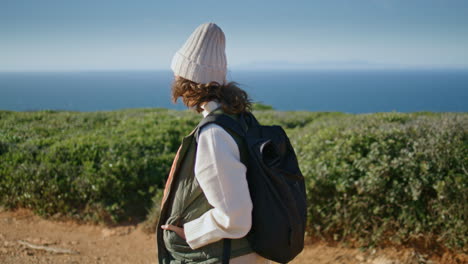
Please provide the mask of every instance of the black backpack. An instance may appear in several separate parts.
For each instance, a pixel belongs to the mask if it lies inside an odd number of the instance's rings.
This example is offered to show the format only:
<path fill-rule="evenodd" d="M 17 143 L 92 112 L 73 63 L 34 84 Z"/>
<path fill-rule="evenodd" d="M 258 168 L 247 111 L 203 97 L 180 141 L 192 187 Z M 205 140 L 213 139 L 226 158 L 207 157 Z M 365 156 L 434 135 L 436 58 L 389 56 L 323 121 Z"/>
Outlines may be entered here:
<path fill-rule="evenodd" d="M 303 249 L 307 214 L 307 204 L 304 178 L 300 170 L 295 152 L 284 130 L 279 125 L 267 126 L 261 125 L 251 112 L 240 113 L 238 121 L 226 114 L 212 112 L 200 121 L 194 138 L 198 141 L 199 131 L 206 124 L 215 123 L 227 130 L 235 133 L 244 139 L 248 150 L 247 179 L 253 205 L 252 220 L 252 227 L 246 237 L 254 251 L 265 258 L 280 263 L 287 263 L 297 256 Z M 230 256 L 230 239 L 224 239 L 223 264 L 229 262 Z"/>

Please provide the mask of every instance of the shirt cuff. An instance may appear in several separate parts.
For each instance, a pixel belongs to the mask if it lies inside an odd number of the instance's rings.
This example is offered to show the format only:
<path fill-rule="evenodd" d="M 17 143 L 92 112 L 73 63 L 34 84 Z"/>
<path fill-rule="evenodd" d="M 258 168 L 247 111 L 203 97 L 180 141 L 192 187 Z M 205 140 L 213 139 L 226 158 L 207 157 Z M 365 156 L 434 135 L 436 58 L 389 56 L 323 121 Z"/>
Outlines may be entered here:
<path fill-rule="evenodd" d="M 207 217 L 212 217 L 211 213 L 213 213 L 214 209 L 211 209 L 200 217 L 184 224 L 184 230 L 187 244 L 193 249 L 196 249 L 208 244 L 215 242 L 223 238 L 219 235 L 216 235 L 218 229 L 209 222 L 211 221 L 207 221 Z"/>
<path fill-rule="evenodd" d="M 224 214 L 215 208 L 212 208 L 198 218 L 184 224 L 184 230 L 187 244 L 193 249 L 199 248 L 208 244 L 216 242 L 224 238 L 228 238 L 235 239 L 243 237 L 250 231 L 251 225 L 251 217 L 245 215 L 246 211 L 242 211 L 230 216 Z M 245 207 L 248 209 L 248 213 L 251 214 L 251 207 Z"/>

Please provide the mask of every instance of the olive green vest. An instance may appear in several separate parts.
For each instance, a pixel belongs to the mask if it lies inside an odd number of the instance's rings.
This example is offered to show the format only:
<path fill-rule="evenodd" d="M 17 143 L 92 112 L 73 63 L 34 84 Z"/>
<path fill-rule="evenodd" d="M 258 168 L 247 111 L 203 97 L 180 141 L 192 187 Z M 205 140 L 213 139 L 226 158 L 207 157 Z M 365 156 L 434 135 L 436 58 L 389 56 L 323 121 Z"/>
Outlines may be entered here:
<path fill-rule="evenodd" d="M 223 239 L 196 249 L 191 249 L 184 239 L 180 237 L 173 231 L 160 229 L 160 225 L 169 224 L 181 227 L 186 223 L 199 217 L 212 208 L 205 196 L 194 175 L 194 169 L 197 145 L 196 141 L 194 137 L 196 129 L 194 129 L 188 136 L 184 137 L 177 160 L 175 164 L 173 179 L 169 184 L 167 198 L 161 208 L 161 212 L 157 229 L 158 257 L 160 264 L 191 263 L 221 263 L 223 251 Z M 231 240 L 231 258 L 239 256 L 253 252 L 246 238 L 246 237 Z M 245 144 L 240 137 L 228 130 L 225 130 L 233 136 L 239 147 L 242 161 L 246 161 L 246 148 Z M 223 113 L 222 109 L 218 108 L 212 112 Z M 228 115 L 233 118 L 237 119 L 237 115 Z"/>

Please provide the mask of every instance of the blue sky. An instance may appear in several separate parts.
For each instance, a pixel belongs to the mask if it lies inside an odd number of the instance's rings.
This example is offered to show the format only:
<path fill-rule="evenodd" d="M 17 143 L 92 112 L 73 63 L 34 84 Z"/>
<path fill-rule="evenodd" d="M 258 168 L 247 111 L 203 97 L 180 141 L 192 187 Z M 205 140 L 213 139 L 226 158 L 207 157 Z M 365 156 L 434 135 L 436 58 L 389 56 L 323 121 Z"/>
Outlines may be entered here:
<path fill-rule="evenodd" d="M 182 45 L 194 29 L 201 23 L 216 22 L 226 34 L 227 45 L 228 67 L 232 69 L 306 68 L 468 68 L 468 0 L 390 0 L 256 1 L 176 1 L 138 0 L 130 1 L 81 0 L 77 1 L 65 0 L 2 0 L 0 4 L 0 71 L 139 70 L 168 70 L 172 56 Z"/>

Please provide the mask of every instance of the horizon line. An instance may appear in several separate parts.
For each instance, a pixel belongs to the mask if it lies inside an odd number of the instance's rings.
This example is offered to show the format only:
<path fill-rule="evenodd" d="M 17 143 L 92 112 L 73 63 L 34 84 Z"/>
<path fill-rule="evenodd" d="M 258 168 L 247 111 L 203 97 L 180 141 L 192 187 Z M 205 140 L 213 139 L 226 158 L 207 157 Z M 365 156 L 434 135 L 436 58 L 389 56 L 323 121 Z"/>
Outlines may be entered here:
<path fill-rule="evenodd" d="M 227 70 L 228 73 L 234 71 L 250 71 L 254 72 L 271 71 L 343 71 L 387 71 L 396 70 L 400 71 L 409 70 L 409 71 L 414 70 L 468 70 L 468 66 L 463 67 L 374 67 L 334 67 L 326 68 L 328 67 L 320 68 L 254 68 L 232 68 Z M 44 70 L 40 69 L 20 69 L 16 70 L 0 69 L 0 73 L 67 73 L 90 72 L 169 72 L 173 71 L 169 68 L 145 68 L 137 69 L 133 68 L 125 69 L 114 69 L 111 68 L 107 69 L 48 69 Z"/>

